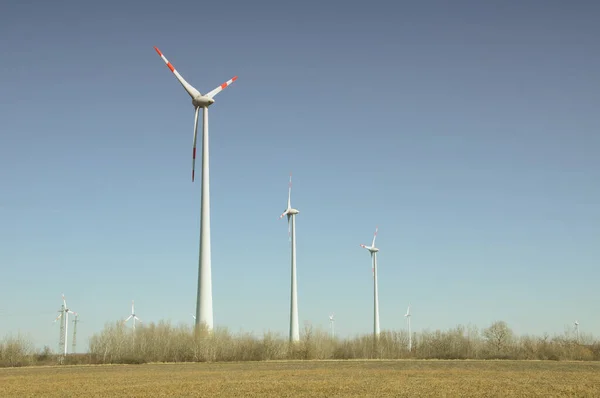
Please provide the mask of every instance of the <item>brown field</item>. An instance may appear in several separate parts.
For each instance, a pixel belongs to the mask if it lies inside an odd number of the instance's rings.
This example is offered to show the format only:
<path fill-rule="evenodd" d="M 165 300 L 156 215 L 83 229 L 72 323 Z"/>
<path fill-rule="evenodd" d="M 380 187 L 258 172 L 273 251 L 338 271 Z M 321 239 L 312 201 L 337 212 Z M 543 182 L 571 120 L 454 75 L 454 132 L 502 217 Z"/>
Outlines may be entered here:
<path fill-rule="evenodd" d="M 0 369 L 0 397 L 170 397 L 297 397 L 447 397 L 520 397 L 525 396 L 554 397 L 600 397 L 600 362 L 508 361 L 382 360 L 383 361 L 354 361 L 289 361 L 123 365 L 97 365 L 8 368 Z"/>

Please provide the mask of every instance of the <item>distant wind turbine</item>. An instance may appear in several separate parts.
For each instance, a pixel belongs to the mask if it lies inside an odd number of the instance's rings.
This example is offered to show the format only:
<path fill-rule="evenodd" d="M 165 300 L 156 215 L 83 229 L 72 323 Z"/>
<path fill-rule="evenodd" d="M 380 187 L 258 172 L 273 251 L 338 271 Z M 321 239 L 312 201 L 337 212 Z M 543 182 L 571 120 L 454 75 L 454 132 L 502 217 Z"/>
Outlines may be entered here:
<path fill-rule="evenodd" d="M 213 330 L 213 315 L 212 292 L 210 221 L 209 147 L 208 122 L 208 107 L 215 102 L 214 97 L 236 80 L 236 76 L 207 93 L 203 95 L 183 78 L 157 47 L 153 47 L 192 99 L 192 104 L 195 109 L 193 144 L 192 178 L 194 182 L 197 133 L 199 110 L 202 109 L 203 120 L 202 143 L 202 179 L 201 202 L 201 223 L 199 257 L 199 267 L 197 301 L 196 316 L 196 325 L 205 324 L 209 330 Z"/>
<path fill-rule="evenodd" d="M 578 344 L 580 340 L 579 333 L 579 322 L 577 320 L 574 322 L 576 333 L 577 342 Z"/>
<path fill-rule="evenodd" d="M 374 283 L 374 334 L 375 338 L 378 338 L 380 334 L 379 315 L 378 289 L 377 274 L 377 254 L 379 249 L 375 247 L 375 242 L 377 234 L 378 228 L 377 226 L 376 228 L 371 246 L 367 246 L 363 244 L 359 245 L 362 247 L 369 250 L 372 260 L 372 267 Z"/>
<path fill-rule="evenodd" d="M 64 294 L 62 296 L 63 304 L 61 308 L 60 313 L 54 321 L 55 322 L 62 318 L 61 331 L 61 336 L 59 344 L 59 349 L 64 348 L 64 355 L 67 355 L 68 341 L 68 315 L 71 314 L 77 315 L 77 313 L 71 310 L 67 307 L 66 300 Z"/>
<path fill-rule="evenodd" d="M 299 211 L 291 207 L 292 176 L 290 172 L 288 191 L 288 201 L 286 210 L 281 214 L 280 219 L 287 215 L 288 225 L 288 235 L 291 242 L 291 291 L 290 314 L 290 333 L 289 338 L 291 342 L 296 342 L 300 341 L 299 334 L 298 311 L 297 294 L 296 256 L 295 218 Z"/>
<path fill-rule="evenodd" d="M 124 324 L 128 322 L 131 319 L 133 319 L 133 325 L 132 325 L 134 332 L 135 330 L 136 320 L 140 322 L 140 323 L 142 322 L 136 315 L 134 309 L 134 301 L 132 300 L 131 314 L 123 321 Z"/>
<path fill-rule="evenodd" d="M 334 316 L 334 314 L 330 314 L 332 315 L 329 315 L 330 326 L 331 330 L 331 337 L 333 338 L 335 337 L 334 326 L 335 321 Z"/>
<path fill-rule="evenodd" d="M 412 340 L 411 327 L 411 323 L 410 304 L 407 309 L 407 311 L 405 315 L 403 315 L 407 318 L 408 328 L 408 334 L 409 338 L 408 343 L 408 349 L 410 353 L 412 350 Z"/>

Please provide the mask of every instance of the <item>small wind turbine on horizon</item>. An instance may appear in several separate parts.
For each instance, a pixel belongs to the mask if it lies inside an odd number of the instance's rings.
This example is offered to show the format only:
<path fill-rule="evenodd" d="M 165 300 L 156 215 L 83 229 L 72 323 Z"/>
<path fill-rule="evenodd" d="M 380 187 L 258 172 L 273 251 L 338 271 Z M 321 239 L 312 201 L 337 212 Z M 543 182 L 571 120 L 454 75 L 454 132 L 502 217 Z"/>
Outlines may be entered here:
<path fill-rule="evenodd" d="M 209 172 L 209 145 L 208 122 L 208 107 L 214 103 L 214 97 L 220 92 L 234 82 L 238 78 L 236 76 L 204 95 L 186 81 L 155 45 L 155 50 L 190 96 L 195 110 L 192 163 L 192 182 L 194 181 L 195 171 L 196 147 L 199 110 L 202 109 L 203 119 L 202 142 L 202 177 L 201 200 L 201 224 L 199 254 L 199 265 L 196 320 L 196 327 L 203 323 L 209 330 L 213 330 L 213 314 L 212 291 L 210 223 L 210 195 Z"/>
<path fill-rule="evenodd" d="M 334 314 L 332 313 L 329 317 L 331 332 L 331 337 L 333 338 L 335 337 L 334 326 L 335 320 L 334 318 Z"/>
<path fill-rule="evenodd" d="M 574 323 L 575 327 L 577 343 L 579 343 L 580 339 L 579 334 L 579 322 L 576 320 Z"/>
<path fill-rule="evenodd" d="M 125 324 L 131 319 L 133 319 L 133 324 L 132 326 L 134 332 L 135 330 L 136 320 L 141 323 L 142 322 L 136 315 L 134 309 L 134 300 L 132 300 L 131 314 L 123 321 L 123 324 Z"/>
<path fill-rule="evenodd" d="M 411 327 L 411 323 L 410 304 L 407 309 L 407 311 L 405 315 L 403 315 L 407 318 L 408 330 L 408 334 L 409 338 L 408 343 L 408 349 L 410 353 L 412 350 L 412 340 Z"/>
<path fill-rule="evenodd" d="M 378 226 L 376 228 L 371 246 L 367 246 L 362 243 L 360 246 L 370 251 L 372 262 L 372 267 L 374 283 L 374 334 L 375 338 L 378 338 L 380 334 L 379 313 L 378 291 L 377 270 L 377 254 L 379 249 L 375 247 L 375 242 L 378 230 Z"/>
<path fill-rule="evenodd" d="M 66 300 L 64 294 L 62 295 L 63 304 L 61 308 L 60 313 L 54 321 L 55 322 L 62 318 L 62 325 L 61 329 L 64 329 L 63 333 L 61 333 L 61 338 L 58 346 L 62 349 L 64 345 L 64 355 L 67 355 L 68 341 L 68 315 L 73 313 L 76 317 L 78 314 L 67 307 Z"/>
<path fill-rule="evenodd" d="M 287 215 L 288 225 L 288 235 L 291 242 L 291 291 L 290 314 L 290 330 L 289 339 L 293 342 L 297 342 L 300 340 L 299 333 L 298 314 L 297 291 L 296 259 L 296 247 L 295 224 L 295 218 L 299 211 L 291 207 L 292 176 L 290 172 L 288 191 L 288 200 L 286 209 L 279 218 L 280 219 Z"/>

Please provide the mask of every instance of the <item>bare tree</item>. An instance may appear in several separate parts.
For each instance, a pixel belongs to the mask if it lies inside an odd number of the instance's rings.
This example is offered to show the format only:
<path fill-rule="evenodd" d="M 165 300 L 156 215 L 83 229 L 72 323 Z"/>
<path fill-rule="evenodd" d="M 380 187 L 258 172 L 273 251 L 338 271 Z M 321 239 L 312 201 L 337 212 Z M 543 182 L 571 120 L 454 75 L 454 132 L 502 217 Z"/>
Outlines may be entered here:
<path fill-rule="evenodd" d="M 496 321 L 488 328 L 483 330 L 483 336 L 486 340 L 489 345 L 493 348 L 495 354 L 499 354 L 505 352 L 509 345 L 512 341 L 514 336 L 513 332 L 504 321 Z"/>

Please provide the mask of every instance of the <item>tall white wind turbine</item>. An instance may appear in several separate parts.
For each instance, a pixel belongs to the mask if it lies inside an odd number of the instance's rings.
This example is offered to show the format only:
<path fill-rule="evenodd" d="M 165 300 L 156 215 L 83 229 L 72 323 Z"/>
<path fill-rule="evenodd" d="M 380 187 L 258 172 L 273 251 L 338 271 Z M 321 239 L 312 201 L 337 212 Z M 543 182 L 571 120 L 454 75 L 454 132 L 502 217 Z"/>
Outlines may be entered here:
<path fill-rule="evenodd" d="M 580 339 L 579 334 L 579 322 L 576 320 L 574 323 L 575 327 L 577 343 L 579 343 Z"/>
<path fill-rule="evenodd" d="M 202 109 L 203 120 L 202 141 L 202 178 L 201 201 L 201 222 L 199 256 L 198 290 L 197 294 L 196 326 L 203 324 L 211 331 L 213 326 L 212 282 L 211 267 L 210 213 L 209 155 L 208 114 L 208 107 L 214 103 L 214 97 L 220 92 L 234 82 L 238 78 L 236 76 L 204 95 L 186 81 L 166 58 L 157 47 L 153 47 L 192 99 L 192 104 L 195 110 L 193 141 L 192 182 L 194 181 L 196 151 L 197 131 L 199 110 Z"/>
<path fill-rule="evenodd" d="M 123 321 L 124 324 L 128 322 L 131 319 L 133 319 L 133 325 L 132 325 L 134 332 L 135 330 L 136 320 L 141 323 L 142 322 L 136 315 L 134 309 L 134 301 L 132 300 L 131 314 Z"/>
<path fill-rule="evenodd" d="M 60 348 L 64 348 L 64 355 L 67 355 L 68 339 L 68 315 L 70 314 L 77 315 L 77 313 L 68 308 L 65 298 L 64 294 L 62 294 L 63 304 L 59 316 L 53 321 L 55 322 L 62 318 L 61 321 L 64 329 L 64 333 L 61 339 L 60 344 Z"/>
<path fill-rule="evenodd" d="M 334 314 L 330 314 L 332 315 L 329 315 L 330 326 L 331 330 L 331 337 L 333 338 L 335 337 L 334 324 L 335 323 Z"/>
<path fill-rule="evenodd" d="M 380 334 L 379 313 L 378 291 L 377 268 L 377 254 L 379 249 L 375 247 L 375 242 L 377 234 L 378 228 L 377 226 L 375 232 L 371 246 L 367 246 L 363 244 L 359 245 L 366 249 L 368 249 L 371 255 L 372 263 L 372 267 L 374 283 L 374 334 L 375 338 L 378 338 Z"/>
<path fill-rule="evenodd" d="M 291 241 L 291 291 L 290 314 L 290 333 L 289 337 L 290 341 L 295 342 L 299 341 L 298 305 L 297 300 L 297 288 L 296 265 L 296 247 L 295 224 L 295 218 L 299 211 L 291 207 L 291 199 L 292 177 L 291 172 L 290 175 L 288 193 L 287 209 L 281 214 L 280 219 L 287 215 L 288 225 L 288 234 Z"/>
<path fill-rule="evenodd" d="M 408 343 L 408 349 L 410 353 L 412 350 L 412 340 L 411 327 L 411 323 L 410 304 L 407 309 L 407 311 L 405 315 L 403 315 L 407 318 L 408 328 L 408 334 L 409 338 Z"/>

